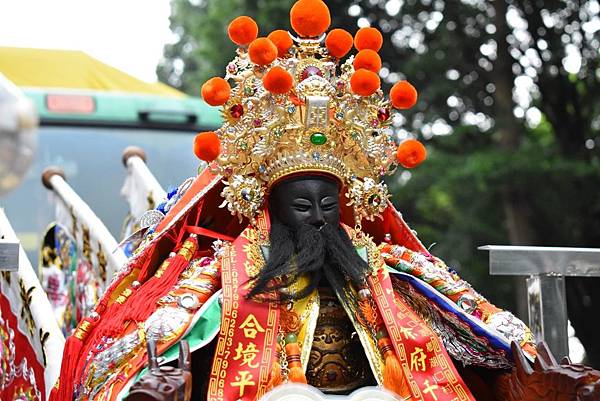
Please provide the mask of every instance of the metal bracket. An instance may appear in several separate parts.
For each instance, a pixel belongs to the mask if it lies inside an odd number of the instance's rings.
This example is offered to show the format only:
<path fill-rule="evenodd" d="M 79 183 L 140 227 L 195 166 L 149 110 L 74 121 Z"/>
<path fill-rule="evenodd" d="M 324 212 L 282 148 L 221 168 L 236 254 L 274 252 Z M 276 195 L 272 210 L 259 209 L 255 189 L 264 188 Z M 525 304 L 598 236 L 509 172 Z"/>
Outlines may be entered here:
<path fill-rule="evenodd" d="M 19 266 L 19 242 L 10 241 L 2 239 L 0 239 L 0 271 L 17 271 Z"/>

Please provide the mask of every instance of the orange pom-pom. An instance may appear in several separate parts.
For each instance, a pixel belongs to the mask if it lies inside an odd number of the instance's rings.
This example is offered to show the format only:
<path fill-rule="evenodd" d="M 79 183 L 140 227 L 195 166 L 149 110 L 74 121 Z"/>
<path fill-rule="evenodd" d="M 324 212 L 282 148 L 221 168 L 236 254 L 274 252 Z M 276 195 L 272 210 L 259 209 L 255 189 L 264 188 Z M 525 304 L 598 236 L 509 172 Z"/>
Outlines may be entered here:
<path fill-rule="evenodd" d="M 302 37 L 317 37 L 324 33 L 330 25 L 331 19 L 328 7 L 322 0 L 298 0 L 292 7 L 290 11 L 290 20 L 292 28 Z"/>
<path fill-rule="evenodd" d="M 225 79 L 218 77 L 213 77 L 204 83 L 201 88 L 201 95 L 205 102 L 212 106 L 219 106 L 225 104 L 229 98 L 231 93 L 230 87 L 228 83 Z"/>
<path fill-rule="evenodd" d="M 413 168 L 419 165 L 425 160 L 427 156 L 427 152 L 425 146 L 420 142 L 414 139 L 407 139 L 402 142 L 398 147 L 397 152 L 397 160 L 399 164 L 406 168 Z"/>
<path fill-rule="evenodd" d="M 272 32 L 266 37 L 277 47 L 278 53 L 278 57 L 284 57 L 292 46 L 293 44 L 292 38 L 288 32 L 284 30 L 276 30 Z"/>
<path fill-rule="evenodd" d="M 370 49 L 365 49 L 360 51 L 356 56 L 353 62 L 353 65 L 356 70 L 363 68 L 369 70 L 373 72 L 378 73 L 381 68 L 382 64 L 380 56 L 374 51 Z"/>
<path fill-rule="evenodd" d="M 383 42 L 383 38 L 381 33 L 376 28 L 370 27 L 366 27 L 358 30 L 355 35 L 354 42 L 355 47 L 357 50 L 370 49 L 374 51 L 379 51 L 382 46 Z"/>
<path fill-rule="evenodd" d="M 255 21 L 251 18 L 247 16 L 241 16 L 236 18 L 229 24 L 228 29 L 228 35 L 231 40 L 239 46 L 243 46 L 247 45 L 251 42 L 257 37 L 258 33 L 258 26 Z"/>
<path fill-rule="evenodd" d="M 380 86 L 380 81 L 379 76 L 375 73 L 371 71 L 364 69 L 360 69 L 355 71 L 350 80 L 350 84 L 353 92 L 354 93 L 361 96 L 370 96 L 378 90 Z"/>
<path fill-rule="evenodd" d="M 249 44 L 248 51 L 249 57 L 252 62 L 258 65 L 267 65 L 273 62 L 277 58 L 278 50 L 276 46 L 267 38 L 257 38 Z"/>
<path fill-rule="evenodd" d="M 353 38 L 350 33 L 343 29 L 332 29 L 328 34 L 325 40 L 325 44 L 328 50 L 330 55 L 337 58 L 341 58 L 345 56 L 350 50 L 353 44 Z"/>
<path fill-rule="evenodd" d="M 283 68 L 278 66 L 275 66 L 268 71 L 263 78 L 263 86 L 270 92 L 276 94 L 283 94 L 287 93 L 291 89 L 293 82 L 292 76 Z"/>
<path fill-rule="evenodd" d="M 203 161 L 210 162 L 214 160 L 219 156 L 220 152 L 220 141 L 216 133 L 211 131 L 198 133 L 194 140 L 194 145 L 193 149 L 196 156 Z"/>
<path fill-rule="evenodd" d="M 394 85 L 390 91 L 390 99 L 393 106 L 398 109 L 406 109 L 410 108 L 416 104 L 417 100 L 417 92 L 413 85 L 412 85 L 407 81 L 399 81 Z"/>

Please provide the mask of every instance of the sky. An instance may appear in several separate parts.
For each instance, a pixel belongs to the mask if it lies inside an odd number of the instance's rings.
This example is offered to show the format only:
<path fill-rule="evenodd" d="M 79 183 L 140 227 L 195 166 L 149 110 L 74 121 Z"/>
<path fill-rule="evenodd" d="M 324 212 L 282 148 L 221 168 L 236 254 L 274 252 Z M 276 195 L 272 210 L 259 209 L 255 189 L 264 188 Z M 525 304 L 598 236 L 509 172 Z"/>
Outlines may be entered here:
<path fill-rule="evenodd" d="M 170 0 L 4 0 L 0 0 L 0 47 L 8 46 L 74 50 L 81 50 L 102 61 L 147 82 L 156 82 L 156 66 L 161 57 L 164 44 L 172 41 L 173 35 L 169 28 Z"/>

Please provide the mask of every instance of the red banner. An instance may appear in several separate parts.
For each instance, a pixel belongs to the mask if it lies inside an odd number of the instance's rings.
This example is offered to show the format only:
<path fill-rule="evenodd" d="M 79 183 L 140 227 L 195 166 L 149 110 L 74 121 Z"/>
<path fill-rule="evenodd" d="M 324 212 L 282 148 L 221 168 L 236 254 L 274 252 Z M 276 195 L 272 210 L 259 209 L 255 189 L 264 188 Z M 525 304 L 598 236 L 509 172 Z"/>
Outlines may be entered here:
<path fill-rule="evenodd" d="M 18 329 L 18 317 L 13 314 L 9 300 L 0 292 L 0 376 L 4 385 L 0 392 L 0 400 L 12 400 L 45 401 L 44 367 L 38 360 L 34 349 L 28 337 Z M 36 330 L 32 322 L 26 322 L 31 318 L 24 305 L 20 320 L 24 319 L 30 330 Z M 30 332 L 31 337 L 38 336 L 38 332 Z"/>
<path fill-rule="evenodd" d="M 429 327 L 399 296 L 395 296 L 389 274 L 383 269 L 377 269 L 377 276 L 369 275 L 368 280 L 372 293 L 382 316 L 398 357 L 402 365 L 404 374 L 408 380 L 413 400 L 434 401 L 476 401 L 459 375 L 439 338 Z"/>
<path fill-rule="evenodd" d="M 225 253 L 222 257 L 221 273 L 223 296 L 221 329 L 219 334 L 209 382 L 208 401 L 235 400 L 249 401 L 261 398 L 267 390 L 270 369 L 275 356 L 278 326 L 279 310 L 276 304 L 272 302 L 259 303 L 253 300 L 247 300 L 245 296 L 249 290 L 248 281 L 262 266 L 263 258 L 260 254 L 259 240 L 257 230 L 248 227 L 230 247 L 226 247 Z M 267 222 L 264 214 L 257 224 L 266 226 Z"/>

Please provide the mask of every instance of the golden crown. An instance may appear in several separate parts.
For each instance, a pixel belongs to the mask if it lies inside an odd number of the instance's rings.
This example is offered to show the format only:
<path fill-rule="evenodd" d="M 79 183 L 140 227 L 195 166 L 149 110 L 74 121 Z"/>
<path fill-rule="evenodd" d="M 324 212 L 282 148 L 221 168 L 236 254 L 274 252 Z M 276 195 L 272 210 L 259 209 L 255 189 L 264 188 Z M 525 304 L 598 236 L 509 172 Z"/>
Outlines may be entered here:
<path fill-rule="evenodd" d="M 280 30 L 272 32 L 267 38 L 257 38 L 258 27 L 250 17 L 238 17 L 228 27 L 229 37 L 239 46 L 236 58 L 227 65 L 225 78 L 212 78 L 202 86 L 202 96 L 208 104 L 222 106 L 223 125 L 215 132 L 200 133 L 195 140 L 194 149 L 199 158 L 208 161 L 216 160 L 216 169 L 224 178 L 223 203 L 232 213 L 252 220 L 262 205 L 269 187 L 284 177 L 300 173 L 326 173 L 339 179 L 354 210 L 357 223 L 363 218 L 372 219 L 383 211 L 387 205 L 388 191 L 381 178 L 394 172 L 398 163 L 412 168 L 425 158 L 425 147 L 413 140 L 397 146 L 391 128 L 391 107 L 408 108 L 416 102 L 416 91 L 407 81 L 400 81 L 391 90 L 391 105 L 381 90 L 378 73 L 382 63 L 377 53 L 382 44 L 382 35 L 374 28 L 361 28 L 354 37 L 342 29 L 335 29 L 324 35 L 330 24 L 329 10 L 321 0 L 299 0 L 290 11 L 291 23 L 298 36 Z M 354 45 L 359 52 L 341 64 L 341 60 Z"/>

